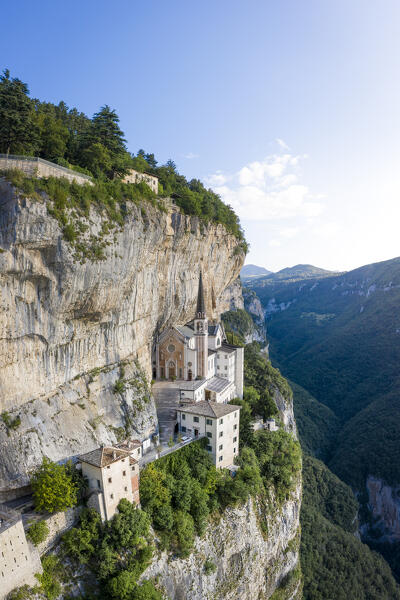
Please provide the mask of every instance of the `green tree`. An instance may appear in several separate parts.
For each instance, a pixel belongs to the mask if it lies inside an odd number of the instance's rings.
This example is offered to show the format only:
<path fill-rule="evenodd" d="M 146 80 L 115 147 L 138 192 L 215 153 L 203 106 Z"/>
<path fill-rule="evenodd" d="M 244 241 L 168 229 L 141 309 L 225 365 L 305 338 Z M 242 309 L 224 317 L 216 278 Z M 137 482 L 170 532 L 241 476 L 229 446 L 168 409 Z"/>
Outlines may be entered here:
<path fill-rule="evenodd" d="M 47 511 L 51 513 L 65 510 L 77 504 L 77 486 L 73 481 L 65 465 L 60 465 L 53 462 L 44 456 L 42 464 L 32 477 L 31 482 L 36 510 Z"/>
<path fill-rule="evenodd" d="M 30 526 L 27 532 L 27 536 L 32 542 L 36 546 L 43 542 L 47 537 L 49 533 L 49 528 L 46 521 L 42 520 L 35 523 Z"/>
<path fill-rule="evenodd" d="M 194 543 L 195 533 L 194 521 L 190 514 L 183 511 L 177 511 L 174 516 L 174 530 L 178 544 L 179 552 L 182 557 L 185 557 L 189 555 Z"/>
<path fill-rule="evenodd" d="M 34 138 L 34 131 L 32 125 L 32 103 L 28 96 L 29 92 L 27 84 L 16 78 L 10 78 L 10 74 L 9 70 L 4 70 L 3 74 L 0 78 L 0 151 L 9 154 L 10 152 L 19 153 L 28 153 Z"/>

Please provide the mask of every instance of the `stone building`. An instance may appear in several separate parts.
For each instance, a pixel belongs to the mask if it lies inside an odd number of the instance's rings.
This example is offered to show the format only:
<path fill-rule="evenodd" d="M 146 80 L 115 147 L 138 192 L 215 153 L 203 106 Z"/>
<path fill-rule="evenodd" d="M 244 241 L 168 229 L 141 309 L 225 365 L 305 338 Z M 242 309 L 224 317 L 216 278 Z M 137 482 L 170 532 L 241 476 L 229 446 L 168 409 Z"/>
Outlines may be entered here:
<path fill-rule="evenodd" d="M 226 468 L 233 465 L 235 457 L 239 454 L 239 438 L 240 406 L 206 401 L 201 401 L 196 403 L 187 405 L 181 405 L 177 410 L 177 415 L 179 431 L 183 434 L 193 435 L 196 437 L 207 436 L 207 449 L 211 454 L 213 462 L 217 468 Z"/>
<path fill-rule="evenodd" d="M 154 193 L 158 194 L 158 177 L 147 173 L 139 172 L 131 168 L 123 180 L 124 183 L 134 183 L 136 184 L 142 182 L 146 183 L 150 187 Z"/>
<path fill-rule="evenodd" d="M 185 325 L 172 327 L 161 333 L 156 341 L 155 354 L 153 365 L 153 379 L 178 379 L 181 392 L 181 399 L 192 401 L 210 400 L 217 402 L 226 402 L 236 397 L 243 398 L 243 381 L 244 351 L 242 347 L 237 347 L 227 343 L 223 325 L 219 323 L 209 323 L 206 313 L 202 276 L 200 272 L 196 314 L 193 320 Z"/>
<path fill-rule="evenodd" d="M 33 586 L 37 581 L 34 575 L 42 572 L 42 568 L 39 555 L 35 548 L 27 541 L 22 521 L 21 515 L 15 511 L 10 509 L 4 505 L 0 505 L 0 600 L 4 599 L 10 591 L 17 587 L 27 584 Z"/>
<path fill-rule="evenodd" d="M 119 502 L 123 498 L 136 505 L 140 505 L 139 490 L 139 461 L 132 456 L 131 450 L 111 447 L 101 447 L 97 449 L 80 456 L 83 477 L 84 475 L 88 481 L 89 495 L 88 506 L 95 509 L 101 516 L 102 520 L 109 520 L 116 513 Z"/>

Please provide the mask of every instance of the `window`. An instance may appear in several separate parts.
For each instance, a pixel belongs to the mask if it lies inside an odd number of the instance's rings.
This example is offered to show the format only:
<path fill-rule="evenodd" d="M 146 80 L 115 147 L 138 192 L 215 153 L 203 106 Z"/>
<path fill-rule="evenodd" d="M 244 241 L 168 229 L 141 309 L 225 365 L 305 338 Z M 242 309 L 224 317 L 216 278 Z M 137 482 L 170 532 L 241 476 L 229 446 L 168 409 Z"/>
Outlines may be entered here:
<path fill-rule="evenodd" d="M 128 489 L 125 485 L 125 488 L 124 489 L 126 493 L 128 491 Z"/>
<path fill-rule="evenodd" d="M 211 432 L 207 432 L 207 436 L 208 438 L 212 438 L 212 433 Z"/>
<path fill-rule="evenodd" d="M 234 414 L 234 418 L 237 418 L 238 413 L 236 411 Z"/>
<path fill-rule="evenodd" d="M 237 424 L 234 424 L 234 430 L 237 430 Z"/>
<path fill-rule="evenodd" d="M 206 419 L 206 424 L 208 425 L 212 425 L 212 420 L 210 419 Z"/>
<path fill-rule="evenodd" d="M 212 447 L 209 445 L 206 446 L 207 451 L 212 452 Z"/>
<path fill-rule="evenodd" d="M 112 492 L 110 495 L 111 500 L 112 499 L 114 498 L 114 494 Z"/>
<path fill-rule="evenodd" d="M 224 367 L 225 371 L 227 371 L 227 366 Z"/>
<path fill-rule="evenodd" d="M 185 426 L 181 426 L 181 430 L 182 432 L 186 432 L 186 427 Z"/>
<path fill-rule="evenodd" d="M 233 448 L 233 453 L 236 453 L 236 447 Z"/>
<path fill-rule="evenodd" d="M 194 415 L 193 421 L 197 423 L 199 422 L 199 417 L 195 416 Z"/>
<path fill-rule="evenodd" d="M 221 462 L 223 460 L 223 456 L 220 456 L 219 458 L 219 462 Z"/>
<path fill-rule="evenodd" d="M 223 449 L 223 445 L 222 443 L 219 447 L 219 451 L 221 451 Z"/>
<path fill-rule="evenodd" d="M 137 453 L 139 456 L 140 454 L 140 448 L 138 448 Z"/>
<path fill-rule="evenodd" d="M 110 469 L 110 466 L 107 466 L 107 469 Z"/>
<path fill-rule="evenodd" d="M 123 458 L 121 462 L 125 462 L 125 458 L 124 460 Z"/>
<path fill-rule="evenodd" d="M 112 479 L 110 476 L 108 479 L 108 483 L 112 483 Z"/>
<path fill-rule="evenodd" d="M 175 352 L 175 345 L 173 344 L 169 344 L 167 349 L 169 353 L 171 353 Z"/>
<path fill-rule="evenodd" d="M 186 419 L 186 415 L 184 414 L 181 415 L 182 420 L 185 420 Z"/>
<path fill-rule="evenodd" d="M 234 444 L 237 440 L 237 437 L 234 437 L 233 440 Z"/>
<path fill-rule="evenodd" d="M 97 480 L 97 485 L 99 489 L 101 488 L 101 484 L 100 480 Z"/>
<path fill-rule="evenodd" d="M 228 355 L 227 354 L 224 355 L 225 357 L 226 360 L 228 357 Z"/>
<path fill-rule="evenodd" d="M 126 472 L 125 469 L 123 472 L 123 476 L 126 476 Z"/>
<path fill-rule="evenodd" d="M 223 437 L 223 432 L 221 432 L 223 431 L 219 432 L 219 437 Z"/>
<path fill-rule="evenodd" d="M 222 417 L 219 421 L 219 424 L 223 424 L 223 419 Z"/>

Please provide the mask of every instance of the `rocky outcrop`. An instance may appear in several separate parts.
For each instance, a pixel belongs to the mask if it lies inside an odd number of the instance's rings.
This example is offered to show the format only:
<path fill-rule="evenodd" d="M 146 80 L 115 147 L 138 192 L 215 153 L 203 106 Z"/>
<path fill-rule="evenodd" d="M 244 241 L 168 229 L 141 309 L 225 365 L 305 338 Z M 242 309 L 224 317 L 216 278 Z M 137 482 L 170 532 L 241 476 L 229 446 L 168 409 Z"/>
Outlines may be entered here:
<path fill-rule="evenodd" d="M 250 341 L 257 341 L 264 345 L 266 344 L 267 340 L 265 321 L 265 315 L 260 300 L 254 291 L 244 288 L 243 293 L 244 306 L 246 310 L 251 316 L 255 324 L 255 328 Z"/>
<path fill-rule="evenodd" d="M 377 531 L 381 533 L 379 541 L 400 542 L 400 486 L 392 487 L 386 484 L 380 479 L 369 475 L 367 479 L 366 485 L 368 493 L 368 507 L 371 511 L 374 522 L 374 540 L 378 538 Z M 361 534 L 367 539 L 369 534 L 369 529 L 367 525 L 361 527 Z"/>
<path fill-rule="evenodd" d="M 164 588 L 168 597 L 177 600 L 241 600 L 268 599 L 278 587 L 282 589 L 282 600 L 301 599 L 301 581 L 296 567 L 299 559 L 299 514 L 301 487 L 299 483 L 291 499 L 278 509 L 272 498 L 269 505 L 250 499 L 241 507 L 226 509 L 223 516 L 218 523 L 209 525 L 204 536 L 196 540 L 194 551 L 187 559 L 170 559 L 164 551 L 144 573 L 143 578 L 157 577 L 159 585 Z"/>
<path fill-rule="evenodd" d="M 200 265 L 202 269 L 209 315 L 217 317 L 224 303 L 223 292 L 237 277 L 243 262 L 243 252 L 237 240 L 220 225 L 204 225 L 196 218 L 183 215 L 172 203 L 167 203 L 164 212 L 150 204 L 130 206 L 126 224 L 108 236 L 104 259 L 97 262 L 78 260 L 63 236 L 57 221 L 48 214 L 46 199 L 38 201 L 17 194 L 9 183 L 0 181 L 0 412 L 7 411 L 6 422 L 0 424 L 0 491 L 27 484 L 29 470 L 37 465 L 43 454 L 57 460 L 90 450 L 99 443 L 111 443 L 126 427 L 142 438 L 156 427 L 154 403 L 151 398 L 145 403 L 143 388 L 135 384 L 141 366 L 149 380 L 151 376 L 151 355 L 155 334 L 169 324 L 183 323 L 192 318 L 195 305 Z M 90 244 L 90 234 L 97 235 L 101 229 L 103 216 L 92 210 L 86 224 L 88 228 L 86 238 Z M 129 381 L 122 393 L 115 391 L 115 383 L 120 377 Z M 121 363 L 128 360 L 127 376 L 121 377 Z"/>
<path fill-rule="evenodd" d="M 239 276 L 231 285 L 226 288 L 221 297 L 221 301 L 220 305 L 222 313 L 230 310 L 235 310 L 244 309 L 244 299 L 242 293 L 242 285 Z"/>

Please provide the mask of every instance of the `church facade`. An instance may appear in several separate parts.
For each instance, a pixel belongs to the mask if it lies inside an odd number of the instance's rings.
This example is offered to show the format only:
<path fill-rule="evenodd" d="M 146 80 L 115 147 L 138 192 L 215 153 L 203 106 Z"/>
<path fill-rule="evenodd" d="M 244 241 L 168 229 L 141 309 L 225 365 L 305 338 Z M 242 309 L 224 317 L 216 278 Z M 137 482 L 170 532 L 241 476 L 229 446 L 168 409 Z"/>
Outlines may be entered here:
<path fill-rule="evenodd" d="M 227 343 L 223 325 L 219 323 L 209 323 L 206 313 L 202 276 L 201 272 L 200 275 L 196 312 L 194 320 L 182 326 L 171 327 L 160 334 L 156 342 L 153 375 L 154 379 L 166 379 L 177 380 L 180 390 L 181 400 L 199 401 L 210 400 L 216 402 L 226 402 L 236 397 L 243 398 L 243 348 L 234 346 Z"/>

